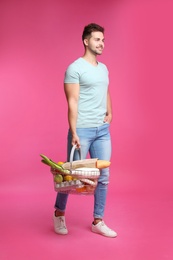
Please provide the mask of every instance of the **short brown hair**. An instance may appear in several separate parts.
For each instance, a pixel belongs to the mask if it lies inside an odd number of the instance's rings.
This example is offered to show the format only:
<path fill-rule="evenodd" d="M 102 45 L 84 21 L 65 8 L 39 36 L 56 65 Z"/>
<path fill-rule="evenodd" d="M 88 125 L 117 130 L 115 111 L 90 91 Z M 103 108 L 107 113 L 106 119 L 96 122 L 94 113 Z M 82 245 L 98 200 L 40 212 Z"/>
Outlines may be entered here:
<path fill-rule="evenodd" d="M 86 25 L 84 28 L 82 36 L 82 40 L 83 42 L 85 38 L 86 39 L 89 35 L 90 36 L 92 32 L 98 32 L 98 31 L 103 33 L 104 35 L 104 28 L 99 25 L 94 23 L 89 23 L 91 24 Z"/>

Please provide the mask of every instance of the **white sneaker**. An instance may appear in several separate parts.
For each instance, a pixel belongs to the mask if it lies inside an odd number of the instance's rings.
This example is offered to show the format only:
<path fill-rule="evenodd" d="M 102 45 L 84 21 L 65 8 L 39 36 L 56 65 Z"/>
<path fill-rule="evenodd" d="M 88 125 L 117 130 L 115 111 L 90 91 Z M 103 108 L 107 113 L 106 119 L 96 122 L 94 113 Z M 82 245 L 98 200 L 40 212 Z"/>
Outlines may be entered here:
<path fill-rule="evenodd" d="M 68 231 L 66 227 L 65 218 L 64 216 L 60 216 L 56 217 L 54 213 L 53 217 L 54 225 L 54 229 L 56 233 L 64 235 L 69 233 L 68 232 Z"/>
<path fill-rule="evenodd" d="M 100 221 L 99 223 L 95 225 L 93 223 L 92 226 L 92 232 L 100 234 L 107 237 L 112 237 L 112 238 L 117 236 L 117 233 L 109 228 L 110 227 L 107 227 L 105 223 L 103 222 L 105 221 Z"/>

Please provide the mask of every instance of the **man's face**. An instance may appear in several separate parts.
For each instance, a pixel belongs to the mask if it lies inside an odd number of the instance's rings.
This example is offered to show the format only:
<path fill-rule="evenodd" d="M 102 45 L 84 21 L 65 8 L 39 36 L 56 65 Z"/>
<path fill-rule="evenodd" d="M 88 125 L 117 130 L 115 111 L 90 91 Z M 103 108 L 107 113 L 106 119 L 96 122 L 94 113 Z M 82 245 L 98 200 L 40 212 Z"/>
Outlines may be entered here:
<path fill-rule="evenodd" d="M 89 51 L 97 55 L 101 55 L 104 48 L 104 36 L 102 32 L 92 32 L 90 37 L 87 39 L 85 39 L 85 44 Z"/>

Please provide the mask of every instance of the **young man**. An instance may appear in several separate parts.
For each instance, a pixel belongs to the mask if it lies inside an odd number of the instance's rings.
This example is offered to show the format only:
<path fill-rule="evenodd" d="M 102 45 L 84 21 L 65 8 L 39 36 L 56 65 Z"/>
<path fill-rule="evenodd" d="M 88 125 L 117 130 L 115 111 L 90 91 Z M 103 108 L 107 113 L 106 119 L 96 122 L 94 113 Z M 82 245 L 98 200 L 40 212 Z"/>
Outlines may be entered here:
<path fill-rule="evenodd" d="M 97 55 L 101 55 L 104 48 L 104 28 L 96 24 L 92 23 L 84 27 L 82 38 L 85 50 L 84 55 L 73 62 L 68 68 L 65 74 L 64 86 L 68 107 L 68 120 L 69 124 L 68 139 L 68 162 L 72 146 L 75 145 L 82 150 L 81 151 L 82 159 L 86 158 L 88 151 L 91 158 L 97 158 L 110 161 L 111 155 L 111 141 L 109 127 L 112 119 L 111 102 L 110 96 L 108 88 L 109 81 L 107 68 L 104 64 L 97 61 Z M 109 181 L 109 168 L 101 169 L 101 172 L 95 192 L 94 197 L 94 206 L 93 217 L 94 219 L 91 228 L 93 232 L 109 237 L 115 237 L 117 236 L 116 232 L 107 227 L 103 220 L 106 201 L 107 190 Z M 53 217 L 54 221 L 54 228 L 56 233 L 61 234 L 67 234 L 68 232 L 65 222 L 65 212 L 68 196 L 68 194 L 58 193 L 57 196 L 55 206 L 55 212 Z M 77 151 L 75 151 L 74 160 L 79 160 L 79 156 Z"/>

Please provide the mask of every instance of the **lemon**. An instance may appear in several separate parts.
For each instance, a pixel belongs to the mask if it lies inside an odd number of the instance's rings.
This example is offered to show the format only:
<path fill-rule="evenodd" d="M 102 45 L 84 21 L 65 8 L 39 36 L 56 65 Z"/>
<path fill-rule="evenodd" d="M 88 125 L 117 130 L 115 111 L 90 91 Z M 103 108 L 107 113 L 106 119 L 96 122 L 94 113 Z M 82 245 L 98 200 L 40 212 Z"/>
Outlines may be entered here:
<path fill-rule="evenodd" d="M 61 165 L 63 165 L 65 163 L 60 161 L 56 164 Z"/>
<path fill-rule="evenodd" d="M 64 181 L 71 181 L 73 179 L 71 175 L 65 175 L 64 177 Z"/>

